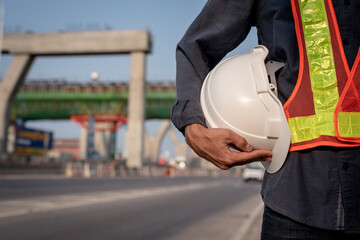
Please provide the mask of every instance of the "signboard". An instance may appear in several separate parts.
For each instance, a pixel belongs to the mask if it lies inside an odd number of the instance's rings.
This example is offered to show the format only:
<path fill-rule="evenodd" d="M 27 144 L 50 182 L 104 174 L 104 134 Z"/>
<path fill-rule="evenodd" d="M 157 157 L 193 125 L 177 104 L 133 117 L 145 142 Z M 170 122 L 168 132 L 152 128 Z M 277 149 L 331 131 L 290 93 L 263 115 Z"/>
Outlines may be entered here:
<path fill-rule="evenodd" d="M 47 151 L 51 149 L 52 147 L 53 134 L 50 132 L 40 130 L 32 129 L 22 127 L 18 127 L 16 131 L 15 153 L 21 155 L 45 155 Z"/>
<path fill-rule="evenodd" d="M 88 124 L 87 142 L 87 158 L 91 158 L 94 157 L 95 153 L 94 137 L 95 135 L 95 119 L 94 115 L 90 115 L 89 117 Z"/>

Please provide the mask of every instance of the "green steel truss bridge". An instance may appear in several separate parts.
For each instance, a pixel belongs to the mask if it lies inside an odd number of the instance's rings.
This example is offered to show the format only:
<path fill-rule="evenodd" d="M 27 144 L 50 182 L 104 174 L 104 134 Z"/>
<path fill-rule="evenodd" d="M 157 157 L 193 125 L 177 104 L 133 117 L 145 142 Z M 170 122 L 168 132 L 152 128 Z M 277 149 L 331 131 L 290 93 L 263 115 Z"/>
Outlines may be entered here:
<path fill-rule="evenodd" d="M 31 81 L 25 83 L 19 90 L 17 94 L 11 110 L 11 119 L 14 120 L 19 118 L 23 120 L 39 120 L 48 119 L 52 120 L 61 119 L 69 119 L 73 116 L 87 116 L 92 115 L 97 116 L 118 117 L 127 117 L 128 95 L 128 83 L 76 83 L 56 81 L 46 82 L 48 81 Z M 169 119 L 172 105 L 176 99 L 175 84 L 153 83 L 148 83 L 145 90 L 146 94 L 145 115 L 145 119 Z"/>

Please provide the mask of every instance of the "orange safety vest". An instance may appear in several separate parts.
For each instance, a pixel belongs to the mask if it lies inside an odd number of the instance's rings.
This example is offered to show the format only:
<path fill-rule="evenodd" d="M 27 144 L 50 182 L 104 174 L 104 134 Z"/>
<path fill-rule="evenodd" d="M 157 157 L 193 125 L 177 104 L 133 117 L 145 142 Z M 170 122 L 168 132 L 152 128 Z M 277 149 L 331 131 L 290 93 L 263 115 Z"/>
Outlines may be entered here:
<path fill-rule="evenodd" d="M 298 42 L 300 59 L 298 79 L 294 91 L 284 106 L 284 111 L 287 118 L 291 133 L 291 142 L 290 151 L 297 151 L 322 146 L 347 147 L 360 146 L 360 100 L 359 96 L 360 84 L 360 52 L 358 54 L 353 67 L 350 71 L 344 52 L 335 12 L 331 0 L 291 0 L 293 14 Z"/>

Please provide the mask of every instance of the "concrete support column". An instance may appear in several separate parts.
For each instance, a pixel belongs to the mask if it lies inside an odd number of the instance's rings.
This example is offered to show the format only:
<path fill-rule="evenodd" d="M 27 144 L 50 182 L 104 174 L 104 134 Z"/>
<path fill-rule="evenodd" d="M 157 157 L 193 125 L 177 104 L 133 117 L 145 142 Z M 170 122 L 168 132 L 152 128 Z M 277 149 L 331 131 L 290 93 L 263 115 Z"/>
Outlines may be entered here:
<path fill-rule="evenodd" d="M 13 60 L 0 85 L 0 155 L 6 155 L 7 135 L 7 131 L 9 123 L 12 104 L 18 89 L 24 81 L 26 75 L 31 66 L 35 56 L 23 54 L 18 54 L 20 55 L 15 55 Z"/>
<path fill-rule="evenodd" d="M 170 129 L 168 132 L 169 135 L 175 147 L 176 155 L 179 156 L 185 156 L 187 162 L 189 159 L 188 160 L 188 155 L 187 153 L 190 148 L 184 141 L 184 143 L 180 143 L 176 135 L 176 134 L 173 129 Z"/>
<path fill-rule="evenodd" d="M 153 155 L 154 150 L 153 149 L 155 145 L 155 136 L 150 136 L 148 132 L 145 132 L 144 139 L 145 150 L 144 153 L 144 159 L 143 163 L 147 163 L 149 164 L 154 162 Z"/>
<path fill-rule="evenodd" d="M 158 159 L 161 145 L 165 135 L 169 129 L 171 124 L 170 120 L 163 120 L 156 135 L 155 136 L 151 136 L 147 134 L 145 136 L 145 160 L 150 163 L 156 163 Z"/>
<path fill-rule="evenodd" d="M 15 153 L 16 137 L 16 126 L 14 124 L 10 124 L 9 128 L 8 126 L 7 144 L 7 152 L 8 154 L 12 154 Z"/>
<path fill-rule="evenodd" d="M 117 132 L 109 130 L 111 129 L 111 127 L 115 124 L 112 122 L 97 122 L 95 125 L 95 129 L 103 129 L 105 130 L 95 131 L 95 141 L 94 143 L 95 147 L 95 151 L 99 153 L 101 157 L 107 159 L 111 159 L 112 155 L 114 151 L 114 135 Z"/>
<path fill-rule="evenodd" d="M 94 143 L 94 150 L 99 153 L 100 157 L 106 159 L 110 159 L 113 157 L 112 154 L 115 149 L 116 131 L 111 130 L 114 124 L 113 122 L 95 122 Z M 79 145 L 79 159 L 87 159 L 88 133 L 89 130 L 83 127 L 81 129 Z M 95 130 L 97 129 L 104 129 L 102 130 Z"/>
<path fill-rule="evenodd" d="M 129 88 L 128 117 L 128 128 L 126 133 L 125 150 L 127 161 L 127 166 L 130 168 L 141 168 L 142 164 L 144 148 L 144 126 L 145 104 L 145 78 L 146 52 L 133 52 L 130 54 L 131 58 L 131 68 Z"/>
<path fill-rule="evenodd" d="M 80 133 L 79 144 L 79 158 L 85 160 L 87 157 L 87 146 L 88 130 L 85 128 L 81 127 Z"/>

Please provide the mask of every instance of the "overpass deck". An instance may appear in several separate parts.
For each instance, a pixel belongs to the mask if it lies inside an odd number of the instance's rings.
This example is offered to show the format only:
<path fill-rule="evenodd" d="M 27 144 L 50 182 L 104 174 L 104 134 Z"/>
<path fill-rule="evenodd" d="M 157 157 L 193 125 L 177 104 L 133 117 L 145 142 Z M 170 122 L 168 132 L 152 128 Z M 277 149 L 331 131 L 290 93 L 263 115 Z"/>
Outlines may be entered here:
<path fill-rule="evenodd" d="M 20 89 L 16 96 L 11 112 L 11 119 L 20 118 L 24 120 L 59 119 L 68 119 L 73 115 L 91 115 L 114 116 L 123 116 L 127 117 L 129 90 L 127 83 L 113 83 L 101 84 L 97 83 L 75 84 L 60 82 L 30 82 L 24 84 Z M 169 119 L 172 105 L 176 99 L 176 92 L 174 84 L 152 84 L 148 83 L 145 90 L 146 94 L 145 115 L 146 119 Z"/>

